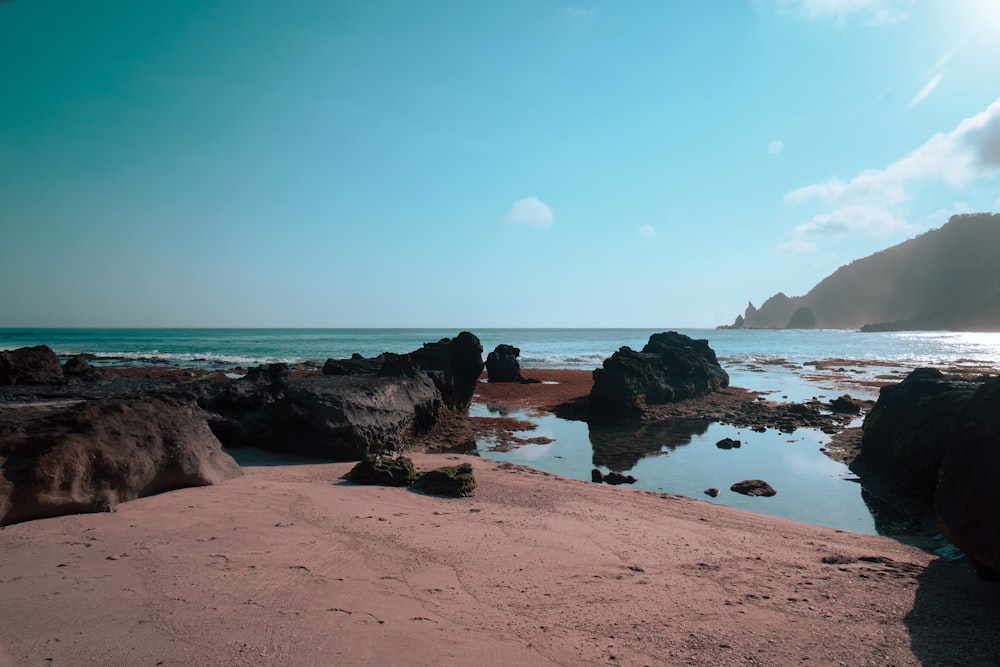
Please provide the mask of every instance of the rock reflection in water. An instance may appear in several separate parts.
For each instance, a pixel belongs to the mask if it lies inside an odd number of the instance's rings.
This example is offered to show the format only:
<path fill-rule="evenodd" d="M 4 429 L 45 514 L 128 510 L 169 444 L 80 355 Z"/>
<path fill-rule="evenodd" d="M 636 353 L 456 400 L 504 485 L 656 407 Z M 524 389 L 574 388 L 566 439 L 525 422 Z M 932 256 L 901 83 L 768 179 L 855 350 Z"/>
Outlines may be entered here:
<path fill-rule="evenodd" d="M 590 424 L 589 429 L 589 438 L 593 451 L 593 465 L 615 471 L 622 472 L 633 469 L 641 459 L 663 453 L 691 443 L 693 438 L 704 434 L 713 422 L 707 419 L 675 419 L 662 422 L 619 424 Z"/>

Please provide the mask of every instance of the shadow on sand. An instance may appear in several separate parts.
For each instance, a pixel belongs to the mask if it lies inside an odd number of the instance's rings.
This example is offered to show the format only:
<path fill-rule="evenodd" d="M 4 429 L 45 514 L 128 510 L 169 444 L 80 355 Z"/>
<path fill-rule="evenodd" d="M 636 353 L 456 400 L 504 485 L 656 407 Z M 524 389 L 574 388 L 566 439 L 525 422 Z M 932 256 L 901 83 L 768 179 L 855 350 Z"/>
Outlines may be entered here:
<path fill-rule="evenodd" d="M 976 576 L 971 565 L 965 558 L 954 561 L 941 558 L 931 563 L 917 579 L 918 587 L 913 608 L 904 620 L 910 635 L 913 653 L 925 665 L 983 666 L 988 665 L 1000 665 L 1000 583 L 982 580 Z"/>
<path fill-rule="evenodd" d="M 268 451 L 251 447 L 225 448 L 224 450 L 242 467 L 266 467 L 300 465 L 326 464 L 336 462 L 329 459 L 294 455 Z"/>

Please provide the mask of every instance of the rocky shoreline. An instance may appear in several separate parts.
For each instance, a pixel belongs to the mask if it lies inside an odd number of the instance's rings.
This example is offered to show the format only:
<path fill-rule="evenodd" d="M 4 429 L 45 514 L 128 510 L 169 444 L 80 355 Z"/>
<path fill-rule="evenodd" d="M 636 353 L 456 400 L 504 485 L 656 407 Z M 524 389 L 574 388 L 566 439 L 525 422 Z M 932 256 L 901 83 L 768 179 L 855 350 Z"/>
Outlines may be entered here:
<path fill-rule="evenodd" d="M 176 368 L 90 367 L 80 359 L 59 369 L 40 363 L 43 382 L 0 385 L 0 432 L 8 525 L 0 528 L 0 613 L 13 621 L 0 631 L 0 664 L 21 664 L 46 655 L 51 663 L 308 664 L 336 655 L 341 662 L 393 662 L 379 646 L 408 645 L 412 664 L 462 661 L 486 664 L 836 664 L 986 664 L 1000 660 L 1000 644 L 994 640 L 1000 591 L 973 577 L 968 563 L 937 558 L 929 541 L 900 541 L 821 528 L 673 496 L 562 479 L 548 473 L 466 455 L 485 434 L 506 434 L 513 447 L 531 433 L 522 419 L 468 416 L 464 408 L 471 402 L 572 419 L 604 420 L 589 405 L 596 377 L 587 371 L 517 369 L 509 382 L 489 381 L 493 369 L 396 355 L 375 361 L 355 357 L 320 368 L 261 367 L 232 375 Z M 858 428 L 844 427 L 878 406 L 849 399 L 780 404 L 747 389 L 721 386 L 678 402 L 649 405 L 630 392 L 619 403 L 641 408 L 612 418 L 654 423 L 709 418 L 749 428 L 820 428 L 836 434 L 827 454 L 853 461 L 865 444 Z M 466 476 L 471 497 L 450 498 L 423 490 L 349 482 L 354 463 L 236 468 L 221 442 L 225 439 L 330 458 L 333 445 L 368 461 L 405 452 L 413 480 L 443 464 Z M 995 382 L 972 381 L 940 416 L 986 443 L 993 422 L 968 417 Z M 922 374 L 909 378 L 931 400 L 935 390 L 954 392 L 953 379 Z M 868 464 L 890 493 L 900 491 L 892 457 Z M 917 418 L 910 423 L 884 422 L 892 434 L 927 431 Z M 127 627 L 133 640 L 125 645 L 107 640 Z M 990 572 L 989 541 L 976 562 Z M 342 437 L 347 422 L 357 423 L 359 437 Z M 113 452 L 122 442 L 131 443 L 124 458 Z M 282 633 L 261 633 L 278 622 Z M 984 544 L 965 543 L 977 555 Z M 74 631 L 87 618 L 87 632 Z"/>

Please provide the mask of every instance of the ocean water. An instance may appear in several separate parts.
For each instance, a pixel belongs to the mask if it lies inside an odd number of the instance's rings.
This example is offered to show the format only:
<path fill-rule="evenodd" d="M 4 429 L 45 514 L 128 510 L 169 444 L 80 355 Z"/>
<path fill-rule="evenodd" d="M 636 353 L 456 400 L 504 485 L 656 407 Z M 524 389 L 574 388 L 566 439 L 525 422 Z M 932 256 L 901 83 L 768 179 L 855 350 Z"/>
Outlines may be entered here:
<path fill-rule="evenodd" d="M 554 438 L 548 445 L 526 445 L 508 452 L 492 451 L 492 442 L 480 442 L 480 453 L 485 457 L 528 465 L 569 477 L 589 480 L 592 468 L 633 474 L 638 488 L 680 494 L 745 509 L 856 532 L 893 534 L 907 532 L 906 520 L 867 496 L 848 469 L 818 451 L 830 438 L 817 430 L 800 429 L 791 434 L 770 430 L 762 434 L 708 422 L 616 433 L 549 416 L 531 419 L 537 428 L 522 435 Z M 734 385 L 768 393 L 773 400 L 829 399 L 845 393 L 864 398 L 877 398 L 877 383 L 900 380 L 913 368 L 929 366 L 966 372 L 997 372 L 1000 367 L 1000 333 L 803 331 L 676 329 L 694 338 L 706 338 Z M 411 351 L 428 342 L 458 334 L 455 329 L 0 329 L 0 350 L 46 344 L 63 357 L 84 352 L 97 362 L 237 369 L 265 363 L 322 364 L 327 358 Z M 483 343 L 484 354 L 503 342 L 520 348 L 521 367 L 593 369 L 622 345 L 640 350 L 651 334 L 665 329 L 472 329 Z M 766 479 L 779 491 L 772 498 L 750 498 L 728 491 L 732 482 L 754 478 Z M 743 441 L 740 449 L 720 450 L 714 444 L 725 436 Z M 716 499 L 703 494 L 710 486 L 722 490 Z M 495 415 L 487 406 L 476 406 L 474 414 Z"/>

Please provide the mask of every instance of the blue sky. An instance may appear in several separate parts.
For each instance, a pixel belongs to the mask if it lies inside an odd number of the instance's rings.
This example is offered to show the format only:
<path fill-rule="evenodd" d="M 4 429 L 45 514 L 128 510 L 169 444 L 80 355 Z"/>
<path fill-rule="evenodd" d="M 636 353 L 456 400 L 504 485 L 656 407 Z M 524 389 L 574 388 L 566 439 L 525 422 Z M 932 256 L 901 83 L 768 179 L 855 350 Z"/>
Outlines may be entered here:
<path fill-rule="evenodd" d="M 837 267 L 945 223 L 951 214 L 1000 208 L 1000 0 L 834 0 L 413 2 L 116 1 L 8 0 L 0 7 L 0 326 L 553 327 L 699 327 L 731 322 L 750 299 L 757 305 L 774 293 L 803 294 Z"/>

